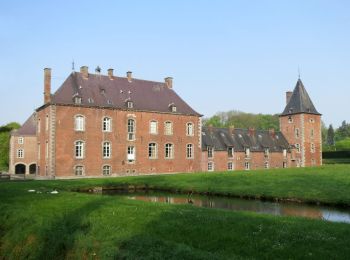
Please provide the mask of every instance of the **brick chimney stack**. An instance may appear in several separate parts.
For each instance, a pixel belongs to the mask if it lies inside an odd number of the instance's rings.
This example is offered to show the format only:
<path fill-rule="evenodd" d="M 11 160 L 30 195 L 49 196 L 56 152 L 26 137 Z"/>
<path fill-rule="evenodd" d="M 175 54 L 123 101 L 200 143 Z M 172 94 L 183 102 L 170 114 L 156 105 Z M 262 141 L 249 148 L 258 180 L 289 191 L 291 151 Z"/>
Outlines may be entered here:
<path fill-rule="evenodd" d="M 286 104 L 288 104 L 290 100 L 293 93 L 292 91 L 287 91 L 286 94 Z"/>
<path fill-rule="evenodd" d="M 114 75 L 113 74 L 113 69 L 111 68 L 109 69 L 108 70 L 108 76 L 110 80 L 113 80 Z"/>
<path fill-rule="evenodd" d="M 228 131 L 229 129 L 229 134 L 232 135 L 234 134 L 234 128 L 235 130 L 234 125 L 230 125 Z"/>
<path fill-rule="evenodd" d="M 81 68 L 80 66 L 80 71 L 84 79 L 88 79 L 89 74 L 88 71 L 88 66 L 82 66 Z"/>
<path fill-rule="evenodd" d="M 44 104 L 50 103 L 51 101 L 51 68 L 45 68 L 44 71 Z"/>
<path fill-rule="evenodd" d="M 172 89 L 173 85 L 173 78 L 171 77 L 166 77 L 165 80 L 165 82 L 168 88 L 171 89 Z"/>
<path fill-rule="evenodd" d="M 127 75 L 128 82 L 131 82 L 132 80 L 132 73 L 133 72 L 129 71 L 128 70 Z"/>
<path fill-rule="evenodd" d="M 275 129 L 274 128 L 270 128 L 269 131 L 270 136 L 274 138 L 275 136 Z"/>

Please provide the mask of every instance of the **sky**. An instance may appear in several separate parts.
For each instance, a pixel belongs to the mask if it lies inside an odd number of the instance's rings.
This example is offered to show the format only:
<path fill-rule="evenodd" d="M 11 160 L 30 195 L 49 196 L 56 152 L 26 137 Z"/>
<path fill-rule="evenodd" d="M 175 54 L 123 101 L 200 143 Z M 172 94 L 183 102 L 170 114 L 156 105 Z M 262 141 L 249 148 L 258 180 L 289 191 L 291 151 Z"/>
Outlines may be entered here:
<path fill-rule="evenodd" d="M 174 78 L 174 90 L 199 113 L 209 117 L 220 111 L 237 110 L 254 113 L 274 114 L 281 113 L 285 106 L 285 92 L 294 88 L 298 79 L 298 72 L 317 110 L 323 114 L 322 118 L 326 125 L 339 126 L 343 120 L 350 122 L 350 1 L 295 0 L 291 1 L 245 1 L 174 0 L 164 1 L 159 0 L 97 1 L 39 1 L 0 0 L 0 125 L 15 121 L 22 123 L 43 103 L 43 68 L 52 67 L 52 92 L 56 90 L 72 71 L 72 60 L 77 71 L 86 64 L 92 73 L 97 66 L 101 66 L 103 74 L 107 74 L 107 68 L 113 68 L 116 76 L 124 76 L 130 70 L 135 78 L 159 81 L 170 75 Z"/>

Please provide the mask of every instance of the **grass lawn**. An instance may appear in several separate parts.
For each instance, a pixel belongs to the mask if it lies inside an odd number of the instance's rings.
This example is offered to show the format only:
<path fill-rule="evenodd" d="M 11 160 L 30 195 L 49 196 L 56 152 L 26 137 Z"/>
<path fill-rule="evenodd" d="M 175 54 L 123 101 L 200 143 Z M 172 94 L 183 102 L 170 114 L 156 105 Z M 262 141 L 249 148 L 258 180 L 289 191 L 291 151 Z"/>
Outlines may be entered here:
<path fill-rule="evenodd" d="M 321 259 L 347 259 L 350 254 L 350 225 L 295 217 L 282 217 L 243 212 L 232 212 L 223 210 L 200 208 L 189 205 L 175 205 L 129 200 L 123 197 L 94 195 L 72 192 L 72 189 L 100 186 L 113 186 L 123 184 L 144 184 L 160 188 L 205 191 L 237 195 L 262 196 L 284 198 L 297 198 L 308 201 L 350 205 L 350 166 L 342 165 L 335 165 L 318 168 L 314 168 L 203 174 L 134 177 L 99 179 L 89 179 L 52 181 L 0 182 L 0 259 L 103 259 L 124 258 L 128 259 L 143 258 L 161 259 L 165 258 L 182 259 L 205 259 L 260 258 L 298 259 L 302 258 Z M 46 193 L 56 187 L 61 192 L 55 195 Z M 29 193 L 28 189 L 39 190 L 43 193 Z"/>

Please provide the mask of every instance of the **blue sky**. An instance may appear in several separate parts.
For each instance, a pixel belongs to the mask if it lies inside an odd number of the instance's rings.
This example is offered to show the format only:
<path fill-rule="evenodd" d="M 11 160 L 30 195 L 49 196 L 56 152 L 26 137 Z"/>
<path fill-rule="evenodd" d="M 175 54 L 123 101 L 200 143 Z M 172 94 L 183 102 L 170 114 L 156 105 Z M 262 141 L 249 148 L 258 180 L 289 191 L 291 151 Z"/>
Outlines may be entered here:
<path fill-rule="evenodd" d="M 104 74 L 109 67 L 114 68 L 117 75 L 125 76 L 126 71 L 131 70 L 136 78 L 161 81 L 167 76 L 174 77 L 174 89 L 196 110 L 206 116 L 211 116 L 219 111 L 237 110 L 256 113 L 281 113 L 285 105 L 285 91 L 293 89 L 298 78 L 298 67 L 300 67 L 301 78 L 316 107 L 323 116 L 324 123 L 339 126 L 342 120 L 350 121 L 349 105 L 350 91 L 350 1 L 344 1 L 204 1 L 151 1 L 23 1 L 13 0 L 0 2 L 0 109 L 0 125 L 13 121 L 23 122 L 43 101 L 43 68 L 52 67 L 53 90 L 57 89 L 71 71 L 73 58 L 77 69 L 86 64 L 92 72 L 99 64 Z"/>

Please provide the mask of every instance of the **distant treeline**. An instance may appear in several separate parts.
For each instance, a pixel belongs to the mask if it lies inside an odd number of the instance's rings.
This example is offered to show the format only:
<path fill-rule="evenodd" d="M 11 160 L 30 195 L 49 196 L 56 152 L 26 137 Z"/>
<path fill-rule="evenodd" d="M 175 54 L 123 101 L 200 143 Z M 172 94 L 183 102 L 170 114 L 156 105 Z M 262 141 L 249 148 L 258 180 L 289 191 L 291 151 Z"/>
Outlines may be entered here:
<path fill-rule="evenodd" d="M 244 128 L 242 129 L 253 128 L 263 130 L 267 130 L 273 128 L 276 130 L 279 130 L 279 118 L 277 114 L 273 115 L 267 114 L 259 114 L 247 113 L 235 110 L 225 112 L 218 112 L 213 116 L 209 118 L 204 118 L 203 123 L 207 126 L 212 125 L 215 127 L 228 127 L 234 125 L 235 128 Z"/>

